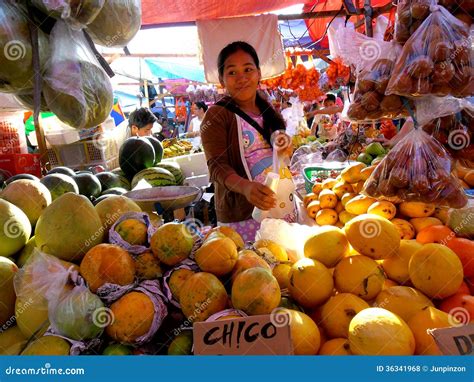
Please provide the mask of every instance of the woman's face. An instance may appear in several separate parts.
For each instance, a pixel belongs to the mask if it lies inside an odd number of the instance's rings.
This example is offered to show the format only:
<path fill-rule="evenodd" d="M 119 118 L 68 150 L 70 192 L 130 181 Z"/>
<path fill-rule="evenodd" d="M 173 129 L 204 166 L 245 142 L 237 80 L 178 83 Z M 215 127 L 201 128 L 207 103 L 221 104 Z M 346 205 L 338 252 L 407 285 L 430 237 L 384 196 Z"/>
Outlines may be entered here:
<path fill-rule="evenodd" d="M 195 115 L 200 119 L 202 119 L 205 113 L 203 109 L 199 108 L 197 105 L 193 104 L 194 108 L 193 113 Z"/>
<path fill-rule="evenodd" d="M 260 69 L 257 68 L 251 55 L 243 51 L 239 50 L 228 57 L 225 61 L 223 75 L 221 79 L 221 85 L 225 87 L 232 98 L 238 102 L 242 101 L 244 102 L 255 98 L 258 85 L 261 75 Z"/>

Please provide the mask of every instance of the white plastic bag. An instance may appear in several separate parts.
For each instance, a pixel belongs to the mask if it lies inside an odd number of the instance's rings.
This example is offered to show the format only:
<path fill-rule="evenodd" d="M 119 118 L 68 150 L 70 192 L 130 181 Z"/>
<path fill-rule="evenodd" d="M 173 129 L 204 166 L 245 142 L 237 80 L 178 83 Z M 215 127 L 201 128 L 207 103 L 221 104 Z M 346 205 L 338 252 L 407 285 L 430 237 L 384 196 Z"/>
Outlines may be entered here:
<path fill-rule="evenodd" d="M 97 60 L 91 51 L 82 31 L 73 31 L 65 22 L 57 21 L 51 33 L 50 37 L 52 54 L 47 66 L 44 78 L 43 91 L 48 108 L 54 113 L 65 123 L 74 128 L 89 128 L 96 127 L 107 119 L 113 106 L 113 92 L 111 83 L 106 73 L 100 66 Z"/>
<path fill-rule="evenodd" d="M 44 12 L 54 17 L 63 19 L 76 29 L 80 29 L 91 23 L 98 15 L 104 5 L 106 0 L 32 0 L 33 5 Z"/>

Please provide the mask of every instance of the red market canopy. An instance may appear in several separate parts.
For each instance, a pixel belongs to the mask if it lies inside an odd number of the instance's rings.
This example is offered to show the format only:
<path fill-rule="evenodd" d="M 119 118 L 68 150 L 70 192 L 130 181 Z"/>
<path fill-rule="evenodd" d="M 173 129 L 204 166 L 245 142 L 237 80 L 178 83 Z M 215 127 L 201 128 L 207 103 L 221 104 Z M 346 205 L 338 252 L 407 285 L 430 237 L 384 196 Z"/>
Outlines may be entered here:
<path fill-rule="evenodd" d="M 303 9 L 303 13 L 314 13 L 335 11 L 339 11 L 343 5 L 343 0 L 326 0 L 314 1 L 314 0 L 310 3 L 306 3 Z M 311 19 L 306 19 L 305 21 L 308 28 L 309 34 L 313 41 L 317 41 L 324 37 L 328 22 L 329 24 L 334 17 L 323 17 L 325 18 Z M 392 3 L 392 0 L 371 0 L 370 3 L 373 8 L 386 6 Z M 364 7 L 364 0 L 353 0 L 353 3 L 356 8 L 360 9 Z M 347 13 L 344 10 L 340 12 L 339 16 L 343 16 Z M 365 16 L 362 14 L 356 17 L 362 18 Z M 354 23 L 354 18 L 350 20 Z"/>
<path fill-rule="evenodd" d="M 148 28 L 156 25 L 189 22 L 200 20 L 245 16 L 260 14 L 277 10 L 294 5 L 301 4 L 307 2 L 312 4 L 315 0 L 242 0 L 234 1 L 212 0 L 142 0 L 142 27 Z"/>

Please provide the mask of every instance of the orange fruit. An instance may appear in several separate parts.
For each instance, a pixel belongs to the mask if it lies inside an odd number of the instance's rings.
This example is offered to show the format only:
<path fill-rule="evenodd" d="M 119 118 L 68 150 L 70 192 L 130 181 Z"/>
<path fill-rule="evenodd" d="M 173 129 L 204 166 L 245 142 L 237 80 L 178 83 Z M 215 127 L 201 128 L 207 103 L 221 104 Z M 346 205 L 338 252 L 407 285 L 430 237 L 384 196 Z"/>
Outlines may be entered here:
<path fill-rule="evenodd" d="M 447 246 L 457 254 L 463 266 L 464 276 L 466 277 L 470 277 L 474 276 L 474 242 L 468 239 L 460 238 L 453 238 L 446 243 Z"/>
<path fill-rule="evenodd" d="M 350 348 L 349 342 L 347 338 L 336 338 L 328 341 L 324 343 L 321 347 L 319 351 L 319 355 L 352 355 Z"/>
<path fill-rule="evenodd" d="M 279 304 L 281 299 L 281 291 L 277 280 L 272 274 L 270 270 L 258 267 L 245 270 L 238 275 L 233 282 L 231 293 L 231 299 L 234 308 L 241 310 L 250 315 L 270 314 Z"/>
<path fill-rule="evenodd" d="M 436 225 L 434 226 L 430 226 L 423 229 L 417 234 L 416 239 L 419 242 L 423 244 L 432 243 L 444 244 L 445 245 L 451 240 L 455 238 L 455 233 L 451 229 L 446 226 L 442 225 Z"/>
<path fill-rule="evenodd" d="M 428 332 L 429 329 L 453 327 L 455 325 L 459 325 L 459 322 L 455 318 L 440 310 L 433 307 L 426 307 L 410 318 L 408 325 L 413 333 L 416 345 L 415 354 L 420 355 L 442 355 L 433 337 Z"/>
<path fill-rule="evenodd" d="M 459 321 L 463 324 L 466 325 L 474 321 L 474 296 L 467 294 L 456 294 L 443 300 L 440 305 L 440 309 L 445 312 L 455 317 Z"/>
<path fill-rule="evenodd" d="M 421 249 L 414 253 L 409 262 L 409 271 L 410 279 L 416 288 L 431 298 L 445 298 L 456 293 L 460 286 L 463 280 L 463 272 L 461 262 L 454 252 L 444 245 L 433 243 L 431 244 L 425 244 Z"/>

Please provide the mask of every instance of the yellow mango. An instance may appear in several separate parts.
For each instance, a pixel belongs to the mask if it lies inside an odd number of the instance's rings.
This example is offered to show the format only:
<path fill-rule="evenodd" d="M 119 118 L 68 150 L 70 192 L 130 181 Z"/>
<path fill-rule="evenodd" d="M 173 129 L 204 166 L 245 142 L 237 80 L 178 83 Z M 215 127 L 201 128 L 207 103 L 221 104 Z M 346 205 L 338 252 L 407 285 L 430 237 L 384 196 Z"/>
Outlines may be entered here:
<path fill-rule="evenodd" d="M 364 195 L 360 195 L 355 197 L 346 203 L 345 208 L 349 213 L 357 215 L 361 215 L 367 213 L 369 207 L 376 202 L 376 199 Z"/>

